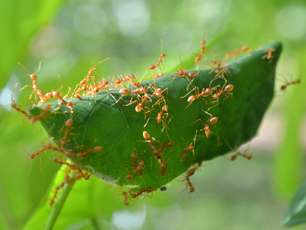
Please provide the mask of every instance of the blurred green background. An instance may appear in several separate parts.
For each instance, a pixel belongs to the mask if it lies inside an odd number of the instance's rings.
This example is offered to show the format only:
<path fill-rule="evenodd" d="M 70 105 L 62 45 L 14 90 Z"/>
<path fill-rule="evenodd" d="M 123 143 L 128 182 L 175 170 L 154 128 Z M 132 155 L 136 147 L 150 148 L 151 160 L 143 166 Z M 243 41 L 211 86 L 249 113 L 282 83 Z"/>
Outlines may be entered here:
<path fill-rule="evenodd" d="M 39 150 L 44 132 L 39 124 L 31 125 L 10 110 L 11 94 L 24 108 L 29 105 L 28 98 L 31 88 L 18 91 L 21 86 L 32 83 L 27 74 L 16 62 L 20 62 L 31 72 L 35 72 L 42 60 L 42 69 L 37 75 L 37 86 L 44 91 L 56 90 L 60 87 L 74 86 L 85 76 L 92 64 L 109 57 L 112 59 L 99 65 L 96 72 L 103 76 L 134 74 L 141 76 L 149 65 L 156 63 L 161 53 L 161 38 L 163 51 L 169 55 L 164 59 L 165 68 L 169 71 L 176 71 L 172 68 L 179 63 L 179 54 L 183 61 L 199 50 L 203 34 L 209 24 L 206 36 L 208 43 L 218 37 L 218 41 L 213 47 L 222 57 L 228 52 L 244 44 L 254 49 L 273 40 L 282 40 L 284 49 L 278 68 L 276 97 L 265 118 L 257 136 L 250 144 L 254 156 L 252 161 L 238 158 L 234 163 L 223 157 L 206 163 L 201 172 L 197 172 L 192 178 L 197 193 L 190 197 L 186 191 L 180 194 L 186 184 L 175 181 L 169 184 L 166 192 L 156 191 L 151 198 L 139 199 L 127 208 L 123 204 L 123 197 L 116 195 L 119 187 L 114 187 L 96 179 L 78 182 L 71 194 L 57 222 L 56 229 L 171 229 L 225 229 L 229 230 L 260 229 L 286 229 L 280 226 L 280 222 L 287 209 L 291 198 L 305 177 L 304 163 L 306 144 L 305 100 L 306 96 L 305 71 L 306 55 L 306 1 L 263 0 L 233 1 L 225 0 L 203 1 L 190 0 L 178 1 L 113 0 L 69 1 L 10 0 L 0 2 L 0 131 L 0 229 L 21 229 L 34 212 L 40 201 L 44 201 L 45 194 L 59 167 L 52 162 L 45 153 L 31 161 L 28 155 Z M 283 75 L 288 79 L 302 78 L 302 84 L 288 88 L 286 94 L 279 92 L 279 86 L 284 82 Z M 44 218 L 39 221 L 44 226 Z M 14 90 L 15 82 L 19 86 Z M 295 229 L 306 229 L 302 226 Z"/>

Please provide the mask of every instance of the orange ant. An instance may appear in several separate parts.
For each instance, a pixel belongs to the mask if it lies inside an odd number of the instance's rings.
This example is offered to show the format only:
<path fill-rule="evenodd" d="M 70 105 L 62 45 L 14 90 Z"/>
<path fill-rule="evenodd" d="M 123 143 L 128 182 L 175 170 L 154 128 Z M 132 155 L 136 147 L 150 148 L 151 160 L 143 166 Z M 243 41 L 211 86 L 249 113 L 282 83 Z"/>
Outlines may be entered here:
<path fill-rule="evenodd" d="M 139 111 L 143 110 L 143 105 L 146 101 L 148 99 L 151 101 L 150 95 L 146 93 L 145 93 L 142 99 L 141 104 L 140 102 L 137 106 L 136 104 L 135 111 L 137 112 L 141 112 Z"/>
<path fill-rule="evenodd" d="M 155 79 L 159 78 L 165 75 L 162 73 L 158 73 L 160 74 L 154 75 L 154 79 Z"/>
<path fill-rule="evenodd" d="M 42 62 L 40 61 L 38 70 L 34 73 L 35 74 L 29 72 L 21 63 L 17 62 L 17 64 L 18 64 L 28 73 L 29 73 L 28 75 L 32 81 L 32 85 L 27 85 L 20 89 L 20 91 L 27 87 L 32 87 L 33 89 L 32 93 L 30 95 L 30 99 L 34 91 L 35 93 L 35 98 L 37 102 L 36 93 L 39 96 L 40 100 L 46 95 L 42 91 L 37 88 L 36 75 L 40 70 L 41 68 L 41 64 Z"/>
<path fill-rule="evenodd" d="M 103 147 L 101 146 L 97 146 L 92 149 L 89 149 L 83 152 L 80 152 L 75 155 L 80 158 L 81 158 L 91 152 L 93 152 L 97 153 L 103 150 Z"/>
<path fill-rule="evenodd" d="M 94 71 L 98 68 L 94 67 L 101 63 L 111 58 L 107 58 L 99 62 L 90 68 L 89 72 L 88 73 L 86 78 L 82 80 L 79 84 L 81 86 L 85 86 L 88 82 L 91 77 L 92 79 L 92 75 L 93 71 Z"/>
<path fill-rule="evenodd" d="M 155 110 L 157 112 L 157 116 L 156 118 L 157 124 L 163 123 L 162 124 L 163 128 L 162 129 L 162 133 L 166 127 L 168 130 L 167 123 L 169 123 L 170 123 L 173 117 L 174 116 L 170 115 L 171 117 L 171 119 L 167 122 L 167 119 L 169 115 L 169 113 L 167 113 L 168 107 L 167 105 L 164 105 L 159 113 L 155 108 L 154 108 L 147 112 L 145 113 L 149 113 L 153 110 Z M 149 117 L 146 122 L 144 126 L 145 128 L 148 123 L 151 117 Z"/>
<path fill-rule="evenodd" d="M 230 160 L 233 161 L 238 157 L 236 156 L 240 156 L 239 155 L 247 159 L 247 160 L 251 160 L 253 155 L 252 153 L 250 154 L 248 154 L 249 150 L 249 147 L 250 143 L 248 146 L 246 150 L 245 150 L 242 154 L 235 143 L 235 150 L 233 149 L 232 148 L 226 140 L 224 139 L 227 144 L 231 150 L 235 152 L 235 153 L 236 154 L 232 155 Z"/>
<path fill-rule="evenodd" d="M 30 154 L 30 158 L 33 159 L 38 155 L 44 151 L 51 149 L 52 149 L 52 144 L 49 142 L 48 142 L 45 144 L 44 145 L 40 150 L 35 153 Z"/>
<path fill-rule="evenodd" d="M 150 135 L 147 131 L 143 131 L 143 136 L 145 140 L 150 140 L 151 136 Z M 153 137 L 152 139 L 154 139 Z"/>
<path fill-rule="evenodd" d="M 128 200 L 132 200 L 130 199 L 132 198 L 128 197 L 128 193 L 124 191 L 123 192 L 120 188 L 121 193 L 120 196 L 121 194 L 124 198 L 124 205 L 128 206 L 129 204 Z"/>
<path fill-rule="evenodd" d="M 241 49 L 240 47 L 240 50 L 234 49 L 236 50 L 227 53 L 225 57 L 227 59 L 231 56 L 233 56 L 234 60 L 236 56 L 242 52 L 247 52 L 250 48 L 247 46 L 243 46 L 245 45 L 241 46 L 240 44 Z"/>
<path fill-rule="evenodd" d="M 61 189 L 66 185 L 64 184 L 68 184 L 73 181 L 83 178 L 87 180 L 90 178 L 90 174 L 88 172 L 84 173 L 80 172 L 82 173 L 74 174 L 71 175 L 73 176 L 70 176 L 66 174 L 64 177 L 64 182 L 61 182 L 60 185 L 56 186 L 55 189 L 53 196 L 49 202 L 50 207 L 52 207 L 60 189 Z M 54 161 L 57 163 L 63 163 L 65 162 L 58 161 Z M 66 163 L 66 164 L 70 165 L 67 163 Z M 70 167 L 69 165 L 68 167 Z M 80 168 L 79 170 L 81 170 Z"/>
<path fill-rule="evenodd" d="M 160 56 L 156 65 L 151 65 L 147 68 L 153 70 L 155 70 L 158 66 L 159 68 L 159 65 L 163 62 L 163 58 L 167 56 L 167 54 L 162 53 Z"/>
<path fill-rule="evenodd" d="M 154 189 L 153 187 L 148 187 L 145 189 L 140 188 L 140 190 L 136 193 L 130 193 L 131 197 L 134 198 L 135 198 L 143 194 L 144 193 L 151 193 L 155 190 Z"/>
<path fill-rule="evenodd" d="M 194 153 L 194 149 L 196 142 L 197 132 L 197 130 L 194 138 L 193 141 L 194 143 L 193 144 L 191 143 L 184 148 L 181 152 L 181 153 L 184 152 L 181 156 L 182 161 L 184 161 L 185 160 L 187 156 L 186 152 L 189 151 L 190 151 L 194 154 L 192 155 L 196 154 Z M 188 143 L 183 137 L 182 138 L 186 143 Z"/>
<path fill-rule="evenodd" d="M 73 124 L 73 121 L 71 117 L 70 119 L 68 119 L 65 123 L 66 128 L 65 133 L 63 137 L 60 142 L 60 144 L 64 149 L 66 145 L 66 141 L 68 137 L 70 130 Z"/>
<path fill-rule="evenodd" d="M 187 181 L 186 186 L 186 188 L 179 193 L 181 193 L 187 189 L 189 185 L 189 192 L 188 194 L 192 193 L 196 190 L 195 189 L 189 178 L 191 176 L 195 173 L 195 168 L 191 168 L 191 169 L 187 171 L 185 178 L 183 181 L 180 182 L 182 182 L 186 180 Z"/>
<path fill-rule="evenodd" d="M 11 107 L 19 112 L 20 112 L 24 115 L 31 121 L 33 119 L 31 119 L 33 115 L 29 115 L 25 110 L 22 110 L 22 106 L 17 104 L 15 100 L 12 100 Z"/>
<path fill-rule="evenodd" d="M 220 96 L 223 95 L 227 98 L 230 97 L 227 95 L 231 95 L 232 97 L 233 93 L 229 93 L 234 89 L 234 85 L 230 84 L 226 85 L 225 87 L 223 86 L 221 90 L 218 92 L 212 95 L 212 98 L 216 100 L 215 102 L 217 102 L 217 105 L 213 106 L 208 109 L 209 110 L 214 107 L 218 105 L 219 99 Z M 215 89 L 216 89 L 216 87 L 212 88 Z"/>
<path fill-rule="evenodd" d="M 187 87 L 187 91 L 189 87 L 193 82 L 198 74 L 194 72 L 188 72 L 188 75 L 186 72 L 186 67 L 183 68 L 182 65 L 182 61 L 180 55 L 179 57 L 180 61 L 181 65 L 180 64 L 180 69 L 177 71 L 176 72 L 179 76 L 177 77 L 181 77 L 181 76 L 185 77 L 190 82 Z M 193 80 L 190 81 L 190 78 L 189 80 L 189 76 L 191 78 L 193 78 Z M 173 81 L 175 78 L 172 79 L 172 80 Z"/>
<path fill-rule="evenodd" d="M 221 68 L 222 67 L 222 63 L 221 65 L 222 61 L 216 61 L 216 60 L 214 57 L 211 62 L 217 66 L 217 67 Z"/>
<path fill-rule="evenodd" d="M 273 58 L 274 57 L 272 53 L 276 50 L 275 49 L 271 47 L 270 47 L 267 52 L 268 53 L 264 55 L 263 54 L 262 59 L 266 59 L 265 58 L 268 60 Z"/>
<path fill-rule="evenodd" d="M 120 86 L 121 84 L 130 80 L 131 85 L 135 86 L 135 87 L 139 84 L 135 83 L 134 83 L 133 79 L 135 79 L 135 75 L 133 74 L 129 75 L 125 75 L 125 78 L 118 78 L 115 76 L 113 76 L 113 78 L 115 77 L 118 79 L 114 82 L 115 88 L 121 87 Z"/>
<path fill-rule="evenodd" d="M 298 79 L 294 81 L 292 80 L 288 82 L 287 80 L 286 83 L 281 86 L 280 89 L 281 91 L 285 91 L 286 90 L 288 86 L 295 84 L 300 84 L 301 80 L 302 79 Z"/>
<path fill-rule="evenodd" d="M 52 199 L 49 201 L 49 206 L 52 207 L 53 207 L 54 203 L 55 200 L 60 189 L 64 187 L 65 183 L 63 182 L 61 182 L 60 185 L 56 186 L 55 189 Z"/>
<path fill-rule="evenodd" d="M 198 64 L 201 60 L 202 57 L 204 56 L 204 57 L 208 64 L 209 64 L 209 63 L 206 57 L 205 53 L 208 53 L 206 54 L 210 55 L 208 52 L 208 50 L 213 50 L 211 49 L 207 49 L 206 50 L 205 45 L 207 41 L 207 39 L 203 40 L 201 42 L 201 53 L 199 54 L 194 54 L 197 55 L 194 61 L 197 66 L 197 70 L 199 70 L 199 68 Z M 205 37 L 206 31 L 207 33 L 208 26 L 207 26 L 203 37 Z"/>
<path fill-rule="evenodd" d="M 241 52 L 245 52 L 249 51 L 250 48 L 247 46 L 242 46 L 240 50 Z"/>
<path fill-rule="evenodd" d="M 160 171 L 160 174 L 163 178 L 166 174 L 166 170 L 168 166 L 168 165 L 162 162 L 161 163 L 160 161 L 162 168 Z M 161 161 L 161 159 L 159 160 Z"/>
<path fill-rule="evenodd" d="M 185 111 L 192 103 L 194 101 L 199 98 L 200 98 L 206 102 L 207 105 L 207 101 L 202 97 L 206 97 L 209 96 L 212 92 L 213 91 L 209 88 L 203 88 L 201 93 L 199 93 L 199 89 L 200 88 L 196 87 L 195 88 L 186 94 L 185 96 L 179 98 L 184 98 L 188 95 L 193 91 L 195 91 L 195 95 L 192 95 L 188 97 L 187 102 L 189 102 L 189 105 L 182 111 Z"/>
<path fill-rule="evenodd" d="M 203 131 L 204 129 L 206 137 L 209 138 L 209 136 L 210 136 L 212 132 L 210 126 L 211 125 L 215 124 L 216 122 L 217 124 L 218 118 L 219 117 L 214 117 L 210 114 L 208 112 L 204 111 L 206 113 L 212 117 L 205 122 L 207 123 L 205 123 L 200 119 L 199 119 L 192 123 L 193 124 L 199 121 L 201 121 L 202 125 L 203 123 L 204 128 L 199 131 Z"/>
<path fill-rule="evenodd" d="M 87 95 L 99 93 L 98 92 L 103 89 L 108 85 L 108 81 L 106 80 L 101 80 L 103 81 L 99 81 L 98 84 L 94 85 L 90 85 L 89 89 L 85 86 L 82 87 L 82 90 L 88 90 L 88 91 Z M 81 99 L 80 96 L 81 95 L 75 94 L 75 97 L 79 99 Z"/>
<path fill-rule="evenodd" d="M 192 143 L 190 145 L 185 147 L 186 148 L 181 151 L 184 152 L 184 154 L 183 152 L 181 159 L 182 157 L 182 161 L 184 161 L 185 160 L 187 156 L 186 152 L 188 151 L 192 151 L 193 155 L 194 153 L 194 147 Z"/>
<path fill-rule="evenodd" d="M 51 104 L 46 104 L 43 108 L 43 110 L 41 114 L 36 116 L 32 115 L 30 115 L 24 110 L 21 109 L 23 108 L 14 101 L 16 100 L 13 100 L 11 106 L 11 107 L 19 112 L 20 112 L 28 118 L 31 123 L 33 123 L 41 119 L 46 118 L 47 118 L 50 113 L 47 115 L 44 114 L 46 113 L 50 110 L 51 106 Z"/>

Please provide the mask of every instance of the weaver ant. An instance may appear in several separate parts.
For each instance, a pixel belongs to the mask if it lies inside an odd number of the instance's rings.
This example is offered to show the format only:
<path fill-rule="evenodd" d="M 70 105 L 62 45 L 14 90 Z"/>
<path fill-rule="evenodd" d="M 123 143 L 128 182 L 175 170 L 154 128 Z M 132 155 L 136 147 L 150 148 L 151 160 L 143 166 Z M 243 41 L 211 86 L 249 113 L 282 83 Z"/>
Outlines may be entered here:
<path fill-rule="evenodd" d="M 268 60 L 272 59 L 274 57 L 272 53 L 276 50 L 275 49 L 271 47 L 270 47 L 267 52 L 268 53 L 264 55 L 263 54 L 262 59 L 266 59 L 265 58 Z"/>

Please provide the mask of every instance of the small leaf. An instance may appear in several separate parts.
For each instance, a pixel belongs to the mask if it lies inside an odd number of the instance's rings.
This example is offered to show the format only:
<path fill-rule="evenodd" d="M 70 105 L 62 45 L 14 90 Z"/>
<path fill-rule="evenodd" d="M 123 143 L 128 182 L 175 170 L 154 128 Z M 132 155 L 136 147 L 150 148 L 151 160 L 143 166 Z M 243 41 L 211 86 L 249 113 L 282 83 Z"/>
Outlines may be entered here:
<path fill-rule="evenodd" d="M 304 181 L 304 182 L 301 186 L 297 191 L 292 200 L 291 203 L 290 207 L 288 211 L 285 215 L 282 221 L 282 225 L 288 227 L 293 227 L 297 225 L 302 224 L 306 222 L 306 181 Z"/>
<path fill-rule="evenodd" d="M 45 105 L 34 105 L 30 111 L 33 115 L 42 115 L 41 123 L 53 140 L 66 156 L 70 156 L 71 160 L 80 167 L 87 170 L 109 183 L 115 183 L 121 186 L 130 185 L 136 187 L 140 193 L 149 188 L 154 190 L 164 185 L 183 173 L 194 164 L 203 161 L 225 154 L 231 149 L 250 140 L 256 133 L 266 110 L 274 95 L 274 87 L 275 69 L 282 47 L 280 42 L 273 42 L 261 48 L 223 66 L 228 68 L 230 73 L 225 73 L 224 78 L 216 77 L 215 69 L 186 71 L 187 75 L 190 71 L 198 74 L 195 78 L 187 78 L 175 73 L 153 80 L 141 82 L 141 86 L 147 88 L 147 99 L 141 94 L 135 95 L 130 92 L 136 88 L 130 86 L 128 95 L 122 96 L 117 89 L 101 92 L 91 96 L 85 96 L 81 99 L 73 98 L 65 100 L 73 102 L 73 113 L 63 103 L 60 107 L 58 102 L 51 102 L 51 114 L 46 115 L 41 112 Z M 188 97 L 201 93 L 204 88 L 213 89 L 213 93 L 205 97 L 196 99 L 192 103 L 186 102 Z M 65 124 L 69 119 L 73 119 L 73 128 L 66 128 Z M 140 176 L 136 170 L 142 160 L 144 164 Z M 270 47 L 273 51 L 273 56 L 267 60 L 267 53 Z M 103 150 L 96 153 L 93 147 L 103 147 Z M 161 97 L 156 96 L 159 88 L 163 92 Z M 233 85 L 233 89 L 225 91 L 225 87 Z M 222 92 L 216 100 L 212 95 Z M 63 138 L 67 143 L 62 146 Z M 167 111 L 161 109 L 167 105 Z M 131 157 L 131 153 L 135 154 L 135 158 Z M 213 122 L 209 119 L 216 117 Z"/>

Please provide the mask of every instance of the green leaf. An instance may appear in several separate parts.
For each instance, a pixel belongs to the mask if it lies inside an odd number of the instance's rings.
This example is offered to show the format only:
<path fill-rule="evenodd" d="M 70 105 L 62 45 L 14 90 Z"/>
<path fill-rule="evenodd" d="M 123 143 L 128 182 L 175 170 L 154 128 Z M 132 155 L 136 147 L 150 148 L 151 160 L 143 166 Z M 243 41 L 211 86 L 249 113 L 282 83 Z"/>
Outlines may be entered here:
<path fill-rule="evenodd" d="M 297 191 L 292 199 L 290 207 L 288 211 L 285 215 L 282 221 L 282 225 L 288 227 L 293 227 L 297 225 L 302 224 L 306 222 L 306 181 L 304 181 L 304 182 L 301 186 Z"/>
<path fill-rule="evenodd" d="M 68 107 L 57 102 L 51 102 L 51 113 L 47 115 L 41 112 L 45 105 L 36 105 L 31 108 L 30 112 L 34 115 L 42 114 L 41 122 L 51 138 L 66 156 L 70 156 L 71 160 L 80 167 L 91 172 L 106 182 L 122 186 L 131 185 L 140 193 L 147 189 L 154 190 L 166 184 L 190 168 L 193 164 L 226 154 L 230 149 L 249 141 L 255 135 L 266 110 L 274 96 L 274 87 L 275 69 L 282 47 L 280 42 L 274 42 L 225 65 L 229 70 L 230 74 L 226 73 L 224 78 L 216 78 L 215 69 L 201 70 L 194 80 L 181 76 L 175 73 L 153 80 L 141 82 L 142 86 L 147 88 L 147 92 L 150 96 L 143 105 L 143 110 L 136 112 L 135 107 L 145 98 L 141 95 L 135 96 L 127 95 L 122 97 L 117 89 L 101 92 L 91 96 L 84 96 L 82 100 L 74 98 L 65 100 L 74 103 L 72 116 Z M 196 88 L 201 92 L 203 88 L 215 88 L 213 94 L 225 89 L 225 85 L 233 84 L 234 88 L 231 92 L 223 92 L 217 103 L 210 94 L 202 99 L 197 99 L 191 104 L 186 101 L 188 97 L 195 94 Z M 162 122 L 158 123 L 156 118 L 166 104 L 169 110 L 162 115 Z M 135 171 L 141 160 L 144 164 L 141 177 Z M 73 121 L 73 128 L 65 128 L 65 123 L 70 117 Z M 264 58 L 270 48 L 275 49 L 271 59 Z M 144 131 L 148 132 L 155 139 L 145 140 L 143 136 Z M 209 125 L 211 115 L 218 118 L 218 122 L 213 125 Z M 163 90 L 162 98 L 158 98 L 154 94 L 158 88 Z M 206 123 L 212 132 L 209 136 L 203 129 Z M 95 146 L 103 147 L 102 151 L 97 153 L 93 151 Z M 131 157 L 131 152 L 136 153 L 136 164 Z M 194 151 L 187 151 L 187 147 L 194 146 Z M 154 155 L 154 148 L 161 156 Z M 176 143 L 168 148 L 170 141 Z M 62 140 L 67 142 L 65 146 L 61 145 Z M 127 179 L 127 175 L 132 175 L 132 179 Z M 181 158 L 186 153 L 186 159 Z M 130 101 L 136 102 L 129 105 Z M 130 90 L 136 89 L 130 86 Z M 65 133 L 70 133 L 66 137 Z"/>

